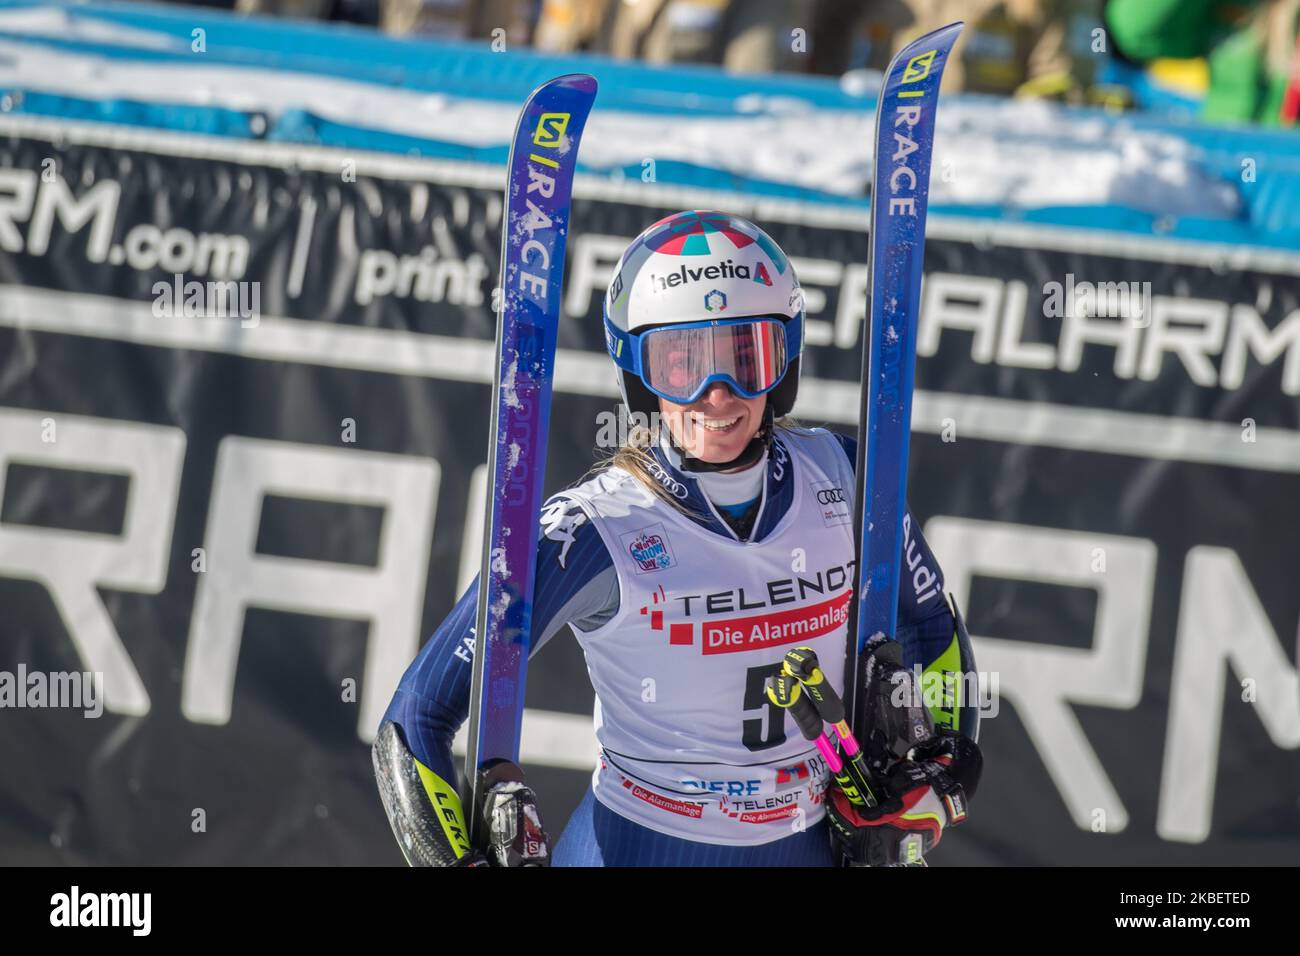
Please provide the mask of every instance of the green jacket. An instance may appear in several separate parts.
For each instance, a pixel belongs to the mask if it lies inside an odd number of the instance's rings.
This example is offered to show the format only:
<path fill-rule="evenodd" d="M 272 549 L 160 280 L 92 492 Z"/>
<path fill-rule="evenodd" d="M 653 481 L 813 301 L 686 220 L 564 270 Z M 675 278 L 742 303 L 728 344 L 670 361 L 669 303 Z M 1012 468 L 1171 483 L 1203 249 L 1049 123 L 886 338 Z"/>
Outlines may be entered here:
<path fill-rule="evenodd" d="M 1288 80 L 1287 72 L 1269 69 L 1261 36 L 1253 23 L 1267 0 L 1108 0 L 1103 17 L 1115 46 L 1127 58 L 1140 62 L 1162 57 L 1185 58 L 1206 57 L 1209 67 L 1209 87 L 1203 109 L 1204 118 L 1215 121 L 1251 121 L 1266 125 L 1277 125 Z M 1295 39 L 1300 26 L 1294 20 L 1290 26 L 1290 49 L 1295 50 Z"/>

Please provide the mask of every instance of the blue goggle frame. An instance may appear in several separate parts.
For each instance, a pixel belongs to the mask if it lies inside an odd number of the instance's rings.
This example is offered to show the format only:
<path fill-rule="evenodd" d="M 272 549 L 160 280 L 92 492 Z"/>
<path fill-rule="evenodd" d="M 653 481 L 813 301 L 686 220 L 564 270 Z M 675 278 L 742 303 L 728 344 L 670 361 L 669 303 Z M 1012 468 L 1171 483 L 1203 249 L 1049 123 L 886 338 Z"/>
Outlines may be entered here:
<path fill-rule="evenodd" d="M 672 324 L 670 328 L 681 329 L 746 324 L 770 320 L 780 321 L 785 337 L 785 365 L 771 386 L 757 391 L 746 390 L 730 374 L 718 372 L 705 378 L 691 396 L 685 399 L 664 393 L 647 382 L 642 367 L 642 337 L 666 326 L 651 326 L 639 332 L 626 332 L 615 327 L 608 317 L 604 316 L 607 350 L 619 369 L 635 374 L 648 390 L 660 397 L 676 404 L 687 405 L 699 400 L 714 382 L 725 382 L 738 395 L 745 398 L 755 398 L 772 390 L 782 383 L 792 360 L 799 357 L 802 349 L 801 322 L 783 314 L 768 314 L 722 319 L 710 319 Z"/>

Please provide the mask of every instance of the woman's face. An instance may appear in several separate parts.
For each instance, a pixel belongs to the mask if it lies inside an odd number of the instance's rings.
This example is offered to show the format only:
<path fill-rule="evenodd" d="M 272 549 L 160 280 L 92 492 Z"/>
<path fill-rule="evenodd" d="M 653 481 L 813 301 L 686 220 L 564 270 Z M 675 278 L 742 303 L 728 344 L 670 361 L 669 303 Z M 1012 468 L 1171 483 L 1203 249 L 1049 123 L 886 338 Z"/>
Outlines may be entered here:
<path fill-rule="evenodd" d="M 725 382 L 714 382 L 699 400 L 684 406 L 659 397 L 661 416 L 678 444 L 691 455 L 703 461 L 716 464 L 734 459 L 745 449 L 760 427 L 767 399 L 766 393 L 751 399 L 740 398 Z"/>

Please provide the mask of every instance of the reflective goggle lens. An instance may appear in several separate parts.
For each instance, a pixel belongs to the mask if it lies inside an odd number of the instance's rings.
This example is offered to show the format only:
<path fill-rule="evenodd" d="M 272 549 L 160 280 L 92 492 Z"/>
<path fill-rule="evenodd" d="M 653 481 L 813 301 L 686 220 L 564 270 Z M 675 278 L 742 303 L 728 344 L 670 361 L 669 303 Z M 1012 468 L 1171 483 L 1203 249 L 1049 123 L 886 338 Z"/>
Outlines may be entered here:
<path fill-rule="evenodd" d="M 710 379 L 725 378 L 747 397 L 755 397 L 776 385 L 784 374 L 787 360 L 784 324 L 780 320 L 765 319 L 751 322 L 719 325 L 654 329 L 642 335 L 642 375 L 649 388 L 681 404 L 697 400 Z"/>

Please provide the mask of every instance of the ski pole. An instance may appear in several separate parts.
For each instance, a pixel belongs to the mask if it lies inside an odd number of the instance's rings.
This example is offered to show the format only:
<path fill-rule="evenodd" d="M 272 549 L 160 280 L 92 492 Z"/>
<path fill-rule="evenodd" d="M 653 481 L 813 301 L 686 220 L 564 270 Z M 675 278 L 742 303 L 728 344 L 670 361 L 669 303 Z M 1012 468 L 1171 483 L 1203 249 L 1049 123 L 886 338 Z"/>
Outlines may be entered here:
<path fill-rule="evenodd" d="M 878 805 L 878 801 L 865 776 L 861 776 L 860 768 L 848 769 L 824 732 L 823 719 L 796 677 L 786 672 L 783 665 L 783 670 L 775 676 L 766 693 L 772 703 L 789 711 L 804 737 L 813 742 L 826 761 L 834 779 L 851 803 L 857 807 L 872 808 Z"/>
<path fill-rule="evenodd" d="M 866 762 L 864 752 L 847 725 L 845 709 L 842 701 L 832 686 L 826 681 L 815 653 L 811 648 L 799 647 L 788 652 L 782 668 L 782 676 L 793 676 L 806 691 L 818 713 L 818 719 L 831 723 L 849 759 L 848 767 L 865 780 L 869 780 L 872 775 L 871 766 Z M 892 867 L 917 866 L 929 866 L 922 857 L 914 861 L 886 864 Z M 875 763 L 883 770 L 888 755 L 882 755 Z"/>
<path fill-rule="evenodd" d="M 843 701 L 831 685 L 826 681 L 815 652 L 809 647 L 799 647 L 788 651 L 782 665 L 782 674 L 794 678 L 806 692 L 820 719 L 830 724 L 844 751 L 847 769 L 860 789 L 870 797 L 870 807 L 879 803 L 870 784 L 873 774 L 863 750 L 848 724 Z"/>

